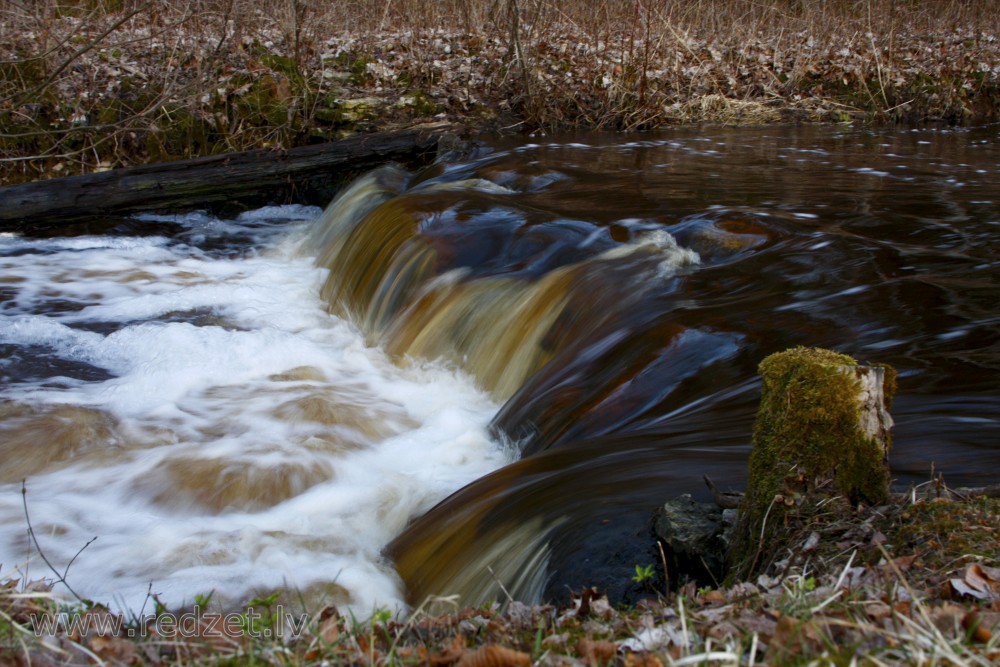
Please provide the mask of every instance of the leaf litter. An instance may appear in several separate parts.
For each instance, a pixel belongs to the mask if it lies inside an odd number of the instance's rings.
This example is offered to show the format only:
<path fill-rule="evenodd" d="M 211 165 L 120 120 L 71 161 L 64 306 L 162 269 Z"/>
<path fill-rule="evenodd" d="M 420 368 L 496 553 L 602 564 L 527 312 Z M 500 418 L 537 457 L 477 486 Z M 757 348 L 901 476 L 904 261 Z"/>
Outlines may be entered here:
<path fill-rule="evenodd" d="M 715 588 L 698 588 L 690 581 L 674 591 L 648 597 L 629 609 L 614 606 L 595 588 L 578 592 L 566 606 L 527 605 L 514 601 L 461 609 L 455 597 L 433 599 L 406 615 L 377 614 L 365 622 L 344 616 L 333 606 L 318 611 L 302 634 L 269 639 L 205 632 L 181 640 L 153 633 L 134 640 L 127 637 L 136 622 L 96 604 L 76 612 L 103 618 L 102 631 L 35 637 L 37 618 L 62 609 L 48 582 L 7 580 L 0 589 L 0 663 L 171 665 L 253 661 L 257 664 L 306 665 L 339 664 L 405 665 L 420 664 L 435 667 L 496 667 L 620 665 L 626 667 L 759 664 L 995 665 L 1000 657 L 1000 498 L 951 498 L 946 494 L 930 499 L 897 498 L 891 505 L 873 508 L 842 507 L 823 516 L 821 525 L 799 526 L 800 538 L 784 557 L 755 579 Z"/>

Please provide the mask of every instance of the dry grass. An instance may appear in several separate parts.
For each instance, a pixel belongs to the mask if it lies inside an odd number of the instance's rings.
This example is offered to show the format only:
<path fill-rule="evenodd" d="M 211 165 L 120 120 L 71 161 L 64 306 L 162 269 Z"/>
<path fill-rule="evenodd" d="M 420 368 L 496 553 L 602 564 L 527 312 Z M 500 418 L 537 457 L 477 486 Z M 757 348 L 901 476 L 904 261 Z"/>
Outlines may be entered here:
<path fill-rule="evenodd" d="M 336 664 L 469 666 L 548 665 L 613 665 L 623 667 L 706 664 L 727 665 L 995 665 L 1000 657 L 1000 533 L 996 529 L 1000 500 L 983 498 L 962 501 L 903 499 L 881 508 L 860 509 L 830 504 L 819 520 L 801 527 L 802 538 L 770 574 L 725 588 L 697 589 L 690 584 L 665 596 L 652 597 L 633 609 L 615 609 L 595 591 L 582 591 L 568 607 L 509 605 L 459 610 L 449 598 L 432 601 L 451 612 L 432 615 L 419 608 L 401 619 L 382 611 L 366 622 L 346 617 L 330 606 L 313 614 L 300 634 L 275 637 L 278 621 L 268 614 L 276 599 L 252 601 L 259 614 L 259 624 L 230 627 L 188 624 L 183 638 L 169 631 L 162 620 L 114 615 L 100 606 L 60 603 L 45 583 L 0 585 L 0 664 L 76 664 L 189 665 L 240 664 L 308 665 Z M 37 618 L 61 612 L 90 621 L 77 629 L 37 637 Z M 269 628 L 272 637 L 254 636 Z"/>
<path fill-rule="evenodd" d="M 934 117 L 960 123 L 996 117 L 1000 93 L 1000 17 L 989 0 L 835 0 L 631 0 L 624 2 L 581 0 L 342 0 L 0 0 L 0 177 L 6 182 L 212 153 L 333 140 L 351 132 L 416 123 L 440 115 L 486 127 L 644 129 L 680 122 L 756 123 L 788 118 L 828 120 L 917 120 Z"/>

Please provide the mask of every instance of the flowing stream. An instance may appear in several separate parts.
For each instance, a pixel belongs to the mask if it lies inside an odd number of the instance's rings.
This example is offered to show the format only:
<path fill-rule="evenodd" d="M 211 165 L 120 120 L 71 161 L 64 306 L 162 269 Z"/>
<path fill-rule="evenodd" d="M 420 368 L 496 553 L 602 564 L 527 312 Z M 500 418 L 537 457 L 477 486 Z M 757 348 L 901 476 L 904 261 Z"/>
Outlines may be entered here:
<path fill-rule="evenodd" d="M 0 576 L 52 577 L 34 542 L 80 594 L 138 612 L 152 594 L 170 607 L 208 593 L 223 606 L 281 589 L 297 591 L 311 606 L 331 602 L 366 616 L 374 607 L 419 604 L 425 595 L 457 593 L 472 604 L 510 594 L 530 602 L 596 583 L 624 599 L 635 563 L 657 561 L 647 522 L 657 503 L 686 491 L 704 498 L 703 473 L 725 488 L 742 486 L 758 388 L 756 365 L 769 353 L 797 345 L 825 346 L 866 361 L 891 362 L 900 372 L 891 463 L 898 484 L 926 480 L 934 469 L 954 484 L 995 483 L 1000 461 L 1000 128 L 865 130 L 836 127 L 796 127 L 683 129 L 652 135 L 591 135 L 487 143 L 472 156 L 411 173 L 389 166 L 359 179 L 325 210 L 298 206 L 264 208 L 229 221 L 205 214 L 147 215 L 70 235 L 39 238 L 0 233 Z"/>

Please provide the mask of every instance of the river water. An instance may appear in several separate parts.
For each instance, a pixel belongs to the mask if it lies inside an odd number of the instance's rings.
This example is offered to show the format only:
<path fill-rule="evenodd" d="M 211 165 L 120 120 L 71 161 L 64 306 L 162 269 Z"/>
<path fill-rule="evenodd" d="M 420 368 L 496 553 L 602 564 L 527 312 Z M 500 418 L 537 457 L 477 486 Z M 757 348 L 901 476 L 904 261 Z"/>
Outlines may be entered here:
<path fill-rule="evenodd" d="M 991 484 L 1000 470 L 1000 127 L 869 130 L 827 126 L 683 129 L 652 135 L 587 135 L 485 142 L 476 154 L 412 174 L 388 167 L 359 180 L 325 211 L 301 206 L 270 207 L 228 220 L 204 214 L 148 215 L 67 236 L 0 235 L 0 484 L 0 576 L 52 577 L 38 547 L 80 594 L 138 612 L 153 593 L 170 607 L 210 592 L 225 606 L 282 588 L 366 614 L 374 607 L 417 603 L 428 593 L 460 593 L 469 604 L 504 594 L 536 601 L 596 582 L 622 598 L 635 562 L 655 562 L 647 519 L 657 503 L 685 491 L 704 497 L 703 473 L 725 488 L 742 486 L 758 389 L 756 364 L 771 351 L 811 344 L 898 367 L 892 466 L 898 485 L 921 481 L 940 471 L 951 484 Z"/>

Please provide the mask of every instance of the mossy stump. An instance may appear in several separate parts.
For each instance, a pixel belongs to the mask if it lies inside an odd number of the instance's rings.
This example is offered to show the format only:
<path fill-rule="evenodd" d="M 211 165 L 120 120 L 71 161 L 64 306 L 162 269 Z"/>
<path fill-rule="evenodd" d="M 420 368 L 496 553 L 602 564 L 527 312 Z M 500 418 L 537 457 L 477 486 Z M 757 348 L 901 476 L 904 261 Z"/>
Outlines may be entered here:
<path fill-rule="evenodd" d="M 861 366 L 851 357 L 820 348 L 800 347 L 767 356 L 758 367 L 762 378 L 762 398 L 754 424 L 748 483 L 730 556 L 730 576 L 746 578 L 763 571 L 788 548 L 798 528 L 806 528 L 820 505 L 837 496 L 852 503 L 881 504 L 888 500 L 890 479 L 888 461 L 892 420 L 888 412 L 895 387 L 896 371 L 887 365 Z"/>

